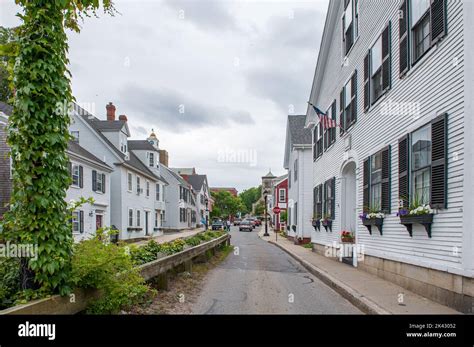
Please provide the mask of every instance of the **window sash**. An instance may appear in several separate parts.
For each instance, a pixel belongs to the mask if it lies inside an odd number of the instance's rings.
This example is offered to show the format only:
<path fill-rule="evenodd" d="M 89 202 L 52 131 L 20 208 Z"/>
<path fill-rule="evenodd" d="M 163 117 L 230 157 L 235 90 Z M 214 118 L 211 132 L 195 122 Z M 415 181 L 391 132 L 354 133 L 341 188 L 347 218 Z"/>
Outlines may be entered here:
<path fill-rule="evenodd" d="M 78 211 L 74 211 L 72 214 L 72 229 L 73 233 L 78 234 L 80 233 L 80 218 L 79 216 L 80 212 Z"/>
<path fill-rule="evenodd" d="M 72 185 L 76 187 L 79 187 L 80 185 L 80 172 L 79 165 L 75 164 L 72 165 L 72 171 L 71 169 L 72 174 L 72 178 L 73 182 Z"/>
<path fill-rule="evenodd" d="M 150 167 L 154 167 L 155 163 L 154 157 L 154 153 L 150 152 L 149 155 L 149 165 Z"/>
<path fill-rule="evenodd" d="M 412 0 L 410 1 L 409 1 L 411 5 L 411 9 L 412 27 L 415 27 L 429 10 L 430 8 L 430 0 Z"/>
<path fill-rule="evenodd" d="M 129 209 L 128 222 L 129 227 L 133 227 L 133 209 Z"/>
<path fill-rule="evenodd" d="M 136 212 L 136 223 L 137 227 L 140 227 L 141 225 L 141 212 L 142 211 L 138 210 Z"/>
<path fill-rule="evenodd" d="M 128 173 L 128 191 L 132 191 L 133 189 L 133 178 L 131 173 Z"/>

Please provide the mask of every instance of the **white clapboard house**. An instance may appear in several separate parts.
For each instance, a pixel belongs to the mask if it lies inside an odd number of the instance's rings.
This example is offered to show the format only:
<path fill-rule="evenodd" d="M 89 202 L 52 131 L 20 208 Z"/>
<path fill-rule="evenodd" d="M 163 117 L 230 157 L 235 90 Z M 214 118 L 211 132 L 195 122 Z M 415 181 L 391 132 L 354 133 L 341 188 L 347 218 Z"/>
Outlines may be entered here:
<path fill-rule="evenodd" d="M 354 232 L 357 243 L 364 254 L 355 265 L 431 299 L 464 312 L 472 312 L 474 291 L 474 234 L 472 230 L 474 223 L 474 155 L 473 54 L 474 50 L 473 1 L 412 0 L 371 1 L 365 0 L 330 0 L 325 26 L 310 97 L 311 102 L 339 124 L 338 128 L 323 128 L 312 106 L 307 106 L 306 125 L 313 128 L 313 207 L 315 212 L 325 217 L 327 228 L 312 229 L 313 250 L 325 254 L 335 254 L 327 251 L 340 246 L 342 231 Z M 422 204 L 429 205 L 433 213 L 416 218 L 411 215 L 400 217 L 398 213 L 404 214 Z M 358 217 L 365 212 L 378 213 L 378 220 Z"/>

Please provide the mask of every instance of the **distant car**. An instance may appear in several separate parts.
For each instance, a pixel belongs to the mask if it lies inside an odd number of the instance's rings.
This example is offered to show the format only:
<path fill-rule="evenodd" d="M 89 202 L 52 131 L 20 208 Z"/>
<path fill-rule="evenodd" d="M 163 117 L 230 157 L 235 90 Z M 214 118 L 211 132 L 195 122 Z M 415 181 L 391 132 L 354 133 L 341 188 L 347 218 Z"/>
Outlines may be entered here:
<path fill-rule="evenodd" d="M 219 220 L 217 220 L 212 222 L 212 227 L 211 225 L 212 230 L 223 230 L 224 226 L 223 222 Z"/>
<path fill-rule="evenodd" d="M 242 220 L 237 218 L 235 219 L 234 220 L 233 225 L 236 226 L 240 225 L 241 221 Z"/>
<path fill-rule="evenodd" d="M 252 232 L 254 228 L 251 221 L 247 220 L 245 220 L 241 222 L 239 226 L 239 231 L 245 231 Z"/>
<path fill-rule="evenodd" d="M 260 219 L 256 218 L 255 221 L 255 222 L 257 226 L 261 226 L 262 225 L 262 221 Z"/>
<path fill-rule="evenodd" d="M 256 219 L 252 218 L 247 218 L 247 222 L 248 221 L 252 224 L 253 228 L 254 230 L 257 224 Z"/>

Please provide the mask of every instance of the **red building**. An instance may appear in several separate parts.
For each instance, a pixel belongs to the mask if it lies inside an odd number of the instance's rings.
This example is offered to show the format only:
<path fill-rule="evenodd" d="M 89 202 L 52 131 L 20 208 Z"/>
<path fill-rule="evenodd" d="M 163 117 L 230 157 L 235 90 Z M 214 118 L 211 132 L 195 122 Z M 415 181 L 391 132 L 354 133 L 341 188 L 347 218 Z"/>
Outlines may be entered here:
<path fill-rule="evenodd" d="M 273 223 L 276 230 L 281 230 L 286 227 L 286 222 L 281 222 L 281 213 L 286 212 L 288 203 L 288 179 L 287 177 L 279 181 L 275 182 L 273 195 L 274 199 L 274 206 L 279 207 L 281 211 L 280 214 L 273 216 Z"/>

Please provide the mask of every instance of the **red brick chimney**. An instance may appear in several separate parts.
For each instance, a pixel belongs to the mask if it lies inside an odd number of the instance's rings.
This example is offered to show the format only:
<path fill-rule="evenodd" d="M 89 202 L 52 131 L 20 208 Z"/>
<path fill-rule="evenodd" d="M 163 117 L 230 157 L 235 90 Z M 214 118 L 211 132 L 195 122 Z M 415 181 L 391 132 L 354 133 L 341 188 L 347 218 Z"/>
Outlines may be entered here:
<path fill-rule="evenodd" d="M 120 115 L 119 118 L 120 121 L 124 121 L 127 122 L 128 120 L 126 115 Z"/>
<path fill-rule="evenodd" d="M 110 103 L 106 105 L 107 115 L 107 120 L 110 121 L 115 121 L 115 114 L 116 108 L 113 104 L 112 102 L 108 102 Z"/>

